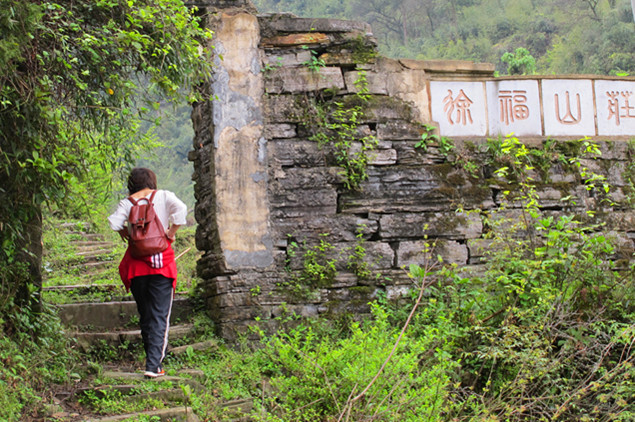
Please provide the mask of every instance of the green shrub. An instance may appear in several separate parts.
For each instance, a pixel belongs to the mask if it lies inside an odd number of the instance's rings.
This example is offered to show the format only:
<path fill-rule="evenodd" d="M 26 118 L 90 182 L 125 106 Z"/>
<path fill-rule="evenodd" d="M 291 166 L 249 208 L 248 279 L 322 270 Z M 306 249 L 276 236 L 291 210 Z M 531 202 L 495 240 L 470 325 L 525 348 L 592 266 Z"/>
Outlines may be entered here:
<path fill-rule="evenodd" d="M 506 178 L 509 189 L 503 193 L 504 203 L 521 205 L 516 210 L 521 215 L 512 218 L 492 213 L 484 220 L 490 229 L 486 271 L 481 276 L 453 267 L 442 269 L 439 281 L 428 289 L 428 295 L 412 324 L 412 335 L 420 335 L 435 327 L 442 338 L 454 345 L 450 350 L 453 360 L 459 364 L 452 378 L 458 380 L 449 397 L 446 417 L 450 420 L 506 420 L 510 421 L 541 420 L 632 420 L 632 378 L 635 374 L 631 346 L 635 340 L 633 269 L 617 271 L 614 265 L 615 248 L 612 239 L 601 232 L 603 227 L 593 222 L 593 212 L 583 218 L 573 214 L 554 217 L 544 215 L 536 190 L 537 182 L 527 174 L 536 168 L 536 160 L 561 159 L 528 149 L 513 139 L 504 140 L 497 159 L 509 163 L 497 176 Z M 588 187 L 606 193 L 608 189 L 604 178 L 579 165 L 581 156 L 573 156 L 567 161 L 580 171 Z M 596 154 L 600 151 L 591 142 L 583 141 L 581 154 Z"/>
<path fill-rule="evenodd" d="M 0 320 L 2 335 L 0 339 L 0 420 L 22 420 L 23 415 L 36 414 L 41 404 L 50 397 L 50 385 L 68 382 L 72 378 L 80 377 L 74 372 L 79 361 L 78 356 L 72 345 L 72 341 L 65 335 L 59 320 L 51 310 L 45 307 L 42 312 L 35 313 L 24 307 L 19 309 L 8 302 L 7 311 Z"/>
<path fill-rule="evenodd" d="M 448 375 L 454 363 L 446 359 L 447 354 L 433 329 L 424 336 L 414 337 L 406 334 L 391 356 L 391 352 L 400 329 L 390 326 L 387 308 L 375 303 L 372 307 L 374 319 L 365 323 L 353 322 L 350 327 L 350 335 L 343 338 L 334 337 L 310 325 L 304 325 L 284 333 L 280 333 L 266 340 L 265 352 L 271 362 L 272 372 L 270 379 L 273 394 L 266 396 L 261 405 L 259 420 L 280 421 L 304 421 L 331 420 L 344 413 L 352 420 L 411 421 L 436 420 L 441 413 L 448 391 L 449 379 Z M 390 360 L 374 383 L 371 382 L 389 356 Z M 357 400 L 351 400 L 366 387 L 370 388 Z"/>

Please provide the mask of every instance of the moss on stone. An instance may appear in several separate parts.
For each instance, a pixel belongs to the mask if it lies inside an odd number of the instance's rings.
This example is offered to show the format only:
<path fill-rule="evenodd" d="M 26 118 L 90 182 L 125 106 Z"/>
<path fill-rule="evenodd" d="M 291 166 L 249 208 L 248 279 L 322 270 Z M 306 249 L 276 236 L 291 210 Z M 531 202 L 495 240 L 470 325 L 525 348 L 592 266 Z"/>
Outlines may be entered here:
<path fill-rule="evenodd" d="M 455 232 L 457 228 L 467 223 L 467 219 L 463 216 L 454 214 L 456 215 L 446 215 L 435 223 L 435 230 L 444 233 L 448 233 Z"/>
<path fill-rule="evenodd" d="M 449 180 L 449 178 L 456 169 L 453 163 L 444 163 L 435 165 L 428 168 L 434 174 L 444 180 Z M 465 178 L 461 178 L 460 183 L 464 182 Z"/>
<path fill-rule="evenodd" d="M 375 286 L 353 286 L 348 288 L 348 290 L 352 293 L 359 295 L 372 295 L 375 291 Z"/>
<path fill-rule="evenodd" d="M 365 112 L 372 102 L 373 96 L 366 100 L 357 95 L 347 95 L 338 100 L 342 105 L 342 109 L 352 109 L 357 107 L 361 108 L 361 112 Z"/>
<path fill-rule="evenodd" d="M 456 186 L 460 186 L 466 183 L 467 181 L 465 176 L 460 172 L 456 171 L 457 172 L 450 173 L 446 179 L 447 182 L 451 184 Z"/>
<path fill-rule="evenodd" d="M 360 35 L 358 37 L 350 41 L 349 45 L 352 52 L 353 61 L 359 64 L 366 64 L 374 62 L 378 55 L 378 52 L 376 46 L 372 44 L 368 38 Z"/>
<path fill-rule="evenodd" d="M 471 199 L 475 203 L 481 203 L 492 199 L 492 190 L 488 186 L 484 186 L 479 184 L 480 185 L 474 185 L 461 189 L 461 194 L 462 198 L 467 198 Z"/>
<path fill-rule="evenodd" d="M 451 199 L 457 199 L 459 195 L 457 189 L 453 187 L 446 185 L 437 188 L 433 191 L 440 195 L 440 196 Z"/>
<path fill-rule="evenodd" d="M 555 150 L 560 152 L 567 157 L 578 157 L 582 152 L 582 146 L 580 142 L 576 140 L 570 140 L 564 141 L 554 142 L 554 146 Z"/>
<path fill-rule="evenodd" d="M 397 98 L 381 95 L 369 95 L 365 110 L 367 116 L 372 117 L 378 121 L 401 120 L 411 121 L 414 120 L 411 106 L 410 106 L 403 101 Z M 390 117 L 382 116 L 378 111 L 383 110 L 382 109 L 391 111 L 389 112 L 395 115 Z"/>

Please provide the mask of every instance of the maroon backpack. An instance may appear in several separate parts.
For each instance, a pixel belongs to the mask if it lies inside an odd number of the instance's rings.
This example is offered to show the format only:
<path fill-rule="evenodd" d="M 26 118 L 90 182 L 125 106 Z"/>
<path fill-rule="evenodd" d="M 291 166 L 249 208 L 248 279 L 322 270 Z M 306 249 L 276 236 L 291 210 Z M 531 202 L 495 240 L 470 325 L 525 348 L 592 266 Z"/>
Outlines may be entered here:
<path fill-rule="evenodd" d="M 153 191 L 149 198 L 141 198 L 137 201 L 131 196 L 127 198 L 133 203 L 128 219 L 129 237 L 129 249 L 132 257 L 139 258 L 154 255 L 167 249 L 169 245 L 165 230 L 154 209 L 152 201 L 156 191 Z"/>

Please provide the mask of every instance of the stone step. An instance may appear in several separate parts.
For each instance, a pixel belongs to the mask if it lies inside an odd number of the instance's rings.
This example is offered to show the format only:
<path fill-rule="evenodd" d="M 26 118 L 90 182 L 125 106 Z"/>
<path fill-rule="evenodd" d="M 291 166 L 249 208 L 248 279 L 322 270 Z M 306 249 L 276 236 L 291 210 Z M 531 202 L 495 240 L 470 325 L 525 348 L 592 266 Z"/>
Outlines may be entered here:
<path fill-rule="evenodd" d="M 142 414 L 146 420 L 166 422 L 199 422 L 200 420 L 190 407 L 180 407 L 170 408 L 150 411 L 127 414 L 91 419 L 86 419 L 86 421 L 93 422 L 112 422 L 130 420 L 140 420 Z"/>
<path fill-rule="evenodd" d="M 67 231 L 66 234 L 73 235 L 77 235 L 81 236 L 84 240 L 85 241 L 105 241 L 105 238 L 103 234 L 94 233 L 90 233 L 75 231 Z"/>
<path fill-rule="evenodd" d="M 107 396 L 108 392 L 115 390 L 121 393 L 124 401 L 131 403 L 138 400 L 153 398 L 169 404 L 182 403 L 186 400 L 183 390 L 179 388 L 172 388 L 148 393 L 134 394 L 139 384 L 120 384 L 118 385 L 102 385 L 95 387 L 86 387 L 76 390 L 76 395 L 91 393 L 97 397 Z M 205 391 L 205 387 L 194 379 L 177 376 L 166 376 L 153 380 L 146 380 L 141 372 L 104 371 L 102 374 L 103 378 L 132 382 L 144 381 L 155 382 L 169 381 L 178 385 L 189 385 L 193 391 L 201 392 Z M 231 417 L 233 422 L 244 421 L 251 421 L 252 419 L 243 415 L 252 411 L 254 404 L 252 398 L 227 401 L 221 404 L 227 416 Z M 97 421 L 110 420 L 116 421 L 128 418 L 133 418 L 137 415 L 147 415 L 147 412 L 134 414 L 118 415 L 93 420 Z M 205 376 L 201 370 L 180 370 L 181 374 L 194 375 L 200 379 Z"/>
<path fill-rule="evenodd" d="M 121 282 L 116 284 L 89 284 L 67 285 L 61 285 L 45 286 L 41 289 L 44 291 L 60 291 L 69 292 L 73 291 L 80 294 L 86 294 L 96 292 L 111 292 L 119 290 L 123 292 L 125 288 Z"/>
<path fill-rule="evenodd" d="M 252 411 L 254 404 L 252 399 L 238 399 L 223 403 L 222 407 L 224 408 L 226 413 L 235 417 L 239 416 L 241 414 L 248 413 Z"/>
<path fill-rule="evenodd" d="M 80 241 L 74 241 L 71 243 L 79 248 L 94 248 L 98 247 L 105 248 L 109 248 L 114 246 L 114 243 L 107 241 L 84 240 Z"/>
<path fill-rule="evenodd" d="M 67 272 L 75 273 L 76 277 L 76 285 L 80 285 L 84 286 L 93 284 L 92 280 L 108 278 L 114 281 L 115 283 L 120 281 L 117 269 L 118 261 L 100 261 L 100 265 L 84 268 L 87 263 L 79 264 L 75 264 L 74 266 L 68 268 Z M 45 281 L 54 277 L 54 271 L 52 271 L 46 275 Z M 73 268 L 77 269 L 81 267 L 82 271 L 69 271 Z M 108 262 L 107 266 L 104 262 Z M 53 287 L 52 285 L 48 287 Z"/>
<path fill-rule="evenodd" d="M 126 292 L 123 283 L 95 284 L 90 284 L 88 279 L 87 284 L 75 285 L 51 285 L 43 287 L 43 300 L 47 302 L 54 303 L 58 305 L 64 304 L 85 303 L 90 302 L 94 303 L 99 302 L 103 303 L 114 302 L 132 301 L 134 299 Z"/>
<path fill-rule="evenodd" d="M 82 256 L 87 259 L 90 258 L 113 254 L 112 253 L 114 252 L 110 249 L 90 249 L 92 250 L 81 251 L 76 253 L 77 256 Z"/>
<path fill-rule="evenodd" d="M 82 262 L 75 264 L 75 267 L 80 268 L 83 266 L 85 267 L 90 264 L 99 263 L 108 263 L 109 265 L 116 264 L 118 265 L 119 261 L 111 255 L 101 254 L 91 254 L 79 255 L 78 253 L 77 257 L 82 258 Z M 101 267 L 98 264 L 97 267 Z M 93 266 L 89 268 L 94 268 Z"/>
<path fill-rule="evenodd" d="M 151 381 L 156 381 L 161 382 L 166 380 L 178 385 L 189 385 L 193 391 L 204 391 L 204 387 L 197 379 L 203 380 L 205 374 L 199 370 L 184 370 L 178 371 L 184 375 L 189 375 L 189 377 L 167 375 L 154 379 L 149 380 L 144 377 L 142 371 L 136 372 L 126 372 L 114 370 L 102 372 L 103 377 L 126 382 L 136 382 L 140 380 Z"/>
<path fill-rule="evenodd" d="M 103 260 L 92 262 L 86 262 L 79 264 L 74 265 L 69 267 L 69 269 L 76 269 L 84 271 L 91 271 L 95 269 L 99 269 L 110 266 L 113 266 L 114 263 L 118 265 L 118 261 L 112 260 Z"/>
<path fill-rule="evenodd" d="M 123 397 L 123 401 L 130 403 L 134 403 L 135 401 L 153 399 L 159 401 L 163 403 L 178 404 L 186 404 L 187 398 L 184 392 L 181 388 L 172 388 L 174 389 L 158 390 L 160 391 L 132 395 L 125 397 Z"/>
<path fill-rule="evenodd" d="M 64 222 L 66 223 L 61 223 L 60 226 L 61 228 L 73 230 L 82 228 L 81 229 L 85 231 L 89 230 L 90 226 L 91 225 L 87 222 Z"/>
<path fill-rule="evenodd" d="M 129 326 L 131 319 L 138 316 L 136 304 L 132 299 L 128 301 L 79 303 L 57 305 L 59 312 L 59 316 L 63 324 L 67 326 L 82 327 L 93 327 L 97 330 L 111 330 L 124 327 Z M 193 314 L 193 307 L 189 299 L 185 297 L 175 297 L 172 308 L 171 318 L 170 319 L 171 323 L 175 323 L 180 320 L 185 321 Z"/>
<path fill-rule="evenodd" d="M 98 332 L 67 332 L 68 336 L 76 339 L 81 350 L 86 351 L 90 350 L 94 345 L 115 347 L 127 342 L 132 344 L 137 343 L 141 343 L 141 335 L 140 330 L 130 330 L 126 331 Z M 193 333 L 196 330 L 192 324 L 182 324 L 169 327 L 169 340 L 175 340 L 182 339 Z"/>
<path fill-rule="evenodd" d="M 201 351 L 218 350 L 218 342 L 215 340 L 210 340 L 202 342 L 171 348 L 170 353 L 175 356 L 179 356 L 187 352 L 190 348 L 194 351 Z"/>
<path fill-rule="evenodd" d="M 123 284 L 121 283 L 117 268 L 118 263 L 114 263 L 117 265 L 112 265 L 99 267 L 91 269 L 87 271 L 83 271 L 77 280 L 77 285 L 86 285 L 95 284 L 95 280 L 110 280 L 110 284 L 119 284 L 123 289 Z"/>
<path fill-rule="evenodd" d="M 82 274 L 82 280 L 88 277 L 93 278 L 102 276 L 108 274 L 109 272 L 116 277 L 117 281 L 119 281 L 119 277 L 117 271 L 113 273 L 113 269 L 116 270 L 119 262 L 118 259 L 114 261 L 109 261 L 109 263 L 115 263 L 109 269 L 108 267 L 102 268 L 97 268 L 87 273 Z M 82 284 L 84 283 L 79 283 Z"/>
<path fill-rule="evenodd" d="M 203 388 L 201 384 L 196 379 L 204 379 L 204 372 L 196 369 L 183 369 L 178 372 L 183 375 L 187 375 L 189 377 L 173 376 L 168 375 L 158 378 L 158 380 L 163 380 L 174 381 L 189 385 L 193 388 L 199 390 Z M 127 381 L 137 381 L 141 379 L 145 379 L 143 376 L 143 372 L 136 372 L 124 371 L 113 369 L 105 370 L 101 373 L 104 377 L 116 380 Z"/>

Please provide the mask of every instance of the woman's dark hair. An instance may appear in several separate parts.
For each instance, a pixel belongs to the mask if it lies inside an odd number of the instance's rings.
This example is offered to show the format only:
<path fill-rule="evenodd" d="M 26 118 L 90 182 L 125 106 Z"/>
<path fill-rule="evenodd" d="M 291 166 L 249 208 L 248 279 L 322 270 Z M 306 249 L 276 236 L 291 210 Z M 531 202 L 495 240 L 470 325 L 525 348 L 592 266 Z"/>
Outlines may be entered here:
<path fill-rule="evenodd" d="M 128 179 L 127 185 L 129 194 L 133 194 L 137 192 L 146 188 L 157 189 L 157 179 L 155 174 L 152 170 L 145 168 L 134 168 L 130 173 Z"/>

